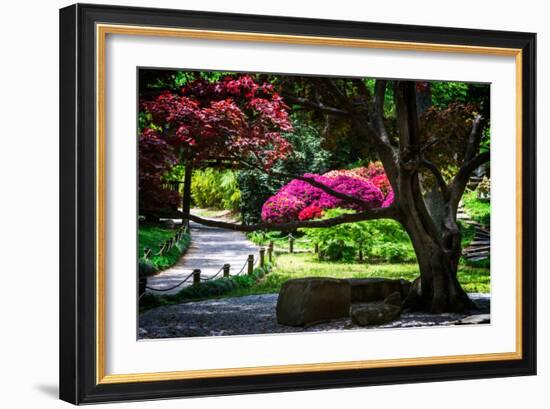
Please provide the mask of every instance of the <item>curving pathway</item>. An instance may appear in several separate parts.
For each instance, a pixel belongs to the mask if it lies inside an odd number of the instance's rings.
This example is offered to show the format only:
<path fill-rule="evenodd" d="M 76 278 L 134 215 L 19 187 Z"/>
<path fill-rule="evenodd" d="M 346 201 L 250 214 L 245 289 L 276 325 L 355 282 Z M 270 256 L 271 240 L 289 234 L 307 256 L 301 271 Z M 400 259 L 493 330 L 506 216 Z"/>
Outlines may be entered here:
<path fill-rule="evenodd" d="M 204 226 L 194 222 L 190 222 L 191 234 L 191 245 L 186 254 L 172 267 L 154 276 L 148 277 L 147 286 L 157 289 L 171 288 L 184 279 L 195 269 L 201 269 L 201 277 L 213 277 L 225 263 L 231 264 L 231 274 L 237 273 L 245 263 L 249 254 L 254 254 L 255 260 L 258 255 L 259 247 L 250 242 L 246 237 L 244 233 L 225 229 Z M 192 276 L 188 281 L 173 290 L 165 291 L 159 291 L 147 290 L 148 292 L 162 294 L 170 294 L 177 293 L 180 289 L 192 284 Z"/>

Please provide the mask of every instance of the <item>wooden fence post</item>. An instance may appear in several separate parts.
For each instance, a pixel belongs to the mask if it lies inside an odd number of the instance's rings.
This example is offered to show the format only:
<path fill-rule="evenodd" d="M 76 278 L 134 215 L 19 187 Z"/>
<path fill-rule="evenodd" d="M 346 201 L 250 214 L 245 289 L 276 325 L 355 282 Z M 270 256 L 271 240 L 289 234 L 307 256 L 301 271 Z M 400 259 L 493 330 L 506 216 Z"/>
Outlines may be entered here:
<path fill-rule="evenodd" d="M 224 264 L 223 267 L 223 276 L 225 277 L 229 277 L 230 275 L 230 264 Z"/>
<path fill-rule="evenodd" d="M 194 269 L 193 272 L 193 285 L 197 285 L 200 284 L 200 280 L 201 270 L 199 269 Z"/>
<path fill-rule="evenodd" d="M 268 259 L 270 263 L 272 263 L 273 255 L 273 251 L 274 245 L 273 241 L 270 241 L 268 247 Z"/>
<path fill-rule="evenodd" d="M 248 266 L 248 273 L 250 276 L 253 272 L 254 264 L 254 255 L 250 254 L 252 255 L 249 255 L 247 260 Z"/>
<path fill-rule="evenodd" d="M 145 247 L 143 251 L 144 258 L 147 259 L 148 259 L 148 258 L 152 251 L 149 247 Z"/>
<path fill-rule="evenodd" d="M 260 259 L 260 267 L 263 268 L 265 267 L 265 248 L 263 247 L 259 249 Z"/>
<path fill-rule="evenodd" d="M 289 235 L 289 253 L 293 253 L 294 249 L 294 237 L 291 235 Z"/>

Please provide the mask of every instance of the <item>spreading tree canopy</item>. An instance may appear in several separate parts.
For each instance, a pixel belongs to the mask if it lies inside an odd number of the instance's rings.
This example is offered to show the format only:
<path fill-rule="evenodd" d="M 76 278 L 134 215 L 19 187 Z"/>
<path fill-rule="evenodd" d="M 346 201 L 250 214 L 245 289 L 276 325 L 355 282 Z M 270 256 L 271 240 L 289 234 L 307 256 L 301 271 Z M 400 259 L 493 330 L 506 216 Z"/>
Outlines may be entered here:
<path fill-rule="evenodd" d="M 206 219 L 190 214 L 187 206 L 183 206 L 184 217 L 202 224 L 243 231 L 266 230 L 288 230 L 304 227 L 327 227 L 350 222 L 386 218 L 398 221 L 409 235 L 417 257 L 420 276 L 405 302 L 408 307 L 436 312 L 468 310 L 474 306 L 457 281 L 458 262 L 461 255 L 461 235 L 456 216 L 459 203 L 472 173 L 490 159 L 488 141 L 488 86 L 471 87 L 477 92 L 475 97 L 457 98 L 446 103 L 433 103 L 440 95 L 431 93 L 431 85 L 427 82 L 275 76 L 271 82 L 259 84 L 249 76 L 232 76 L 213 82 L 197 80 L 184 87 L 180 93 L 165 92 L 142 104 L 157 126 L 155 137 L 164 140 L 173 156 L 166 155 L 168 165 L 175 157 L 190 163 L 215 157 L 228 157 L 247 167 L 263 171 L 271 176 L 299 180 L 319 189 L 357 211 L 332 218 L 249 224 L 238 224 Z M 381 161 L 392 188 L 393 202 L 388 206 L 373 207 L 371 201 L 329 185 L 314 176 L 290 174 L 273 170 L 272 163 L 285 157 L 291 148 L 281 133 L 291 131 L 289 107 L 320 127 L 328 138 L 344 139 L 349 135 L 361 150 L 359 156 L 374 156 Z M 165 169 L 159 164 L 160 174 Z"/>

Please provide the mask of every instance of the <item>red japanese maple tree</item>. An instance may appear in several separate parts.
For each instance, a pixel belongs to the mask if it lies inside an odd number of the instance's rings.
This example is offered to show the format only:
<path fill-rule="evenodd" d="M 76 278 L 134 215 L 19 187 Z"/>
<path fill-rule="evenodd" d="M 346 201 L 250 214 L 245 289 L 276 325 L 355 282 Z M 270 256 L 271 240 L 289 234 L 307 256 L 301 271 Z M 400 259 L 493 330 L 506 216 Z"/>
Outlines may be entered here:
<path fill-rule="evenodd" d="M 140 210 L 155 210 L 176 205 L 179 198 L 171 192 L 161 189 L 163 177 L 170 168 L 178 162 L 186 166 L 183 205 L 184 214 L 189 211 L 191 173 L 193 168 L 202 162 L 209 160 L 227 160 L 235 162 L 245 161 L 268 170 L 275 161 L 287 155 L 292 147 L 281 134 L 292 130 L 287 107 L 280 96 L 269 83 L 258 83 L 249 75 L 227 76 L 218 82 L 209 82 L 201 78 L 189 83 L 178 92 L 167 90 L 161 92 L 149 99 L 140 101 L 140 110 L 150 113 L 153 126 L 145 128 L 140 134 Z"/>

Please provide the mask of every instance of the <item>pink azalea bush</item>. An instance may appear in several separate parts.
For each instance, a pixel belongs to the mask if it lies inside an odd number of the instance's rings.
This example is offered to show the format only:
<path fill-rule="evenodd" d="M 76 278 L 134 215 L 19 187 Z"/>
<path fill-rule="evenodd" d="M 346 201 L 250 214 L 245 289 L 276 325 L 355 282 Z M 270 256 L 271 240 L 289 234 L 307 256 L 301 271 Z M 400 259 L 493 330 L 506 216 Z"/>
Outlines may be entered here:
<path fill-rule="evenodd" d="M 313 204 L 304 208 L 298 215 L 299 220 L 307 220 L 316 218 L 321 217 L 323 213 L 323 209 L 320 207 L 314 204 Z"/>
<path fill-rule="evenodd" d="M 324 209 L 345 208 L 356 210 L 361 210 L 360 206 L 335 197 L 321 189 L 312 185 L 305 180 L 294 179 L 282 188 L 273 196 L 266 201 L 262 208 L 262 220 L 272 223 L 281 223 L 298 220 L 307 220 L 321 217 Z M 312 174 L 305 174 L 304 177 L 310 178 L 338 192 L 361 199 L 368 204 L 368 208 L 388 207 L 393 201 L 393 192 L 381 164 L 377 162 L 368 166 L 349 170 L 333 170 L 322 175 Z"/>
<path fill-rule="evenodd" d="M 297 220 L 300 212 L 306 205 L 303 201 L 289 194 L 279 192 L 279 193 L 269 198 L 263 205 L 261 214 L 262 220 L 271 223 L 282 223 Z"/>
<path fill-rule="evenodd" d="M 390 191 L 389 193 L 382 204 L 381 208 L 386 208 L 390 206 L 393 203 L 394 199 L 394 195 L 393 191 Z"/>
<path fill-rule="evenodd" d="M 338 176 L 334 178 L 328 178 L 328 186 L 337 192 L 361 199 L 369 204 L 369 208 L 376 208 L 381 206 L 384 200 L 384 196 L 380 190 L 373 184 L 369 181 L 363 179 L 346 176 Z M 360 210 L 362 209 L 356 204 L 351 204 L 343 199 L 337 198 L 325 192 L 323 192 L 319 200 L 319 206 L 324 209 L 329 209 L 339 207 Z"/>

